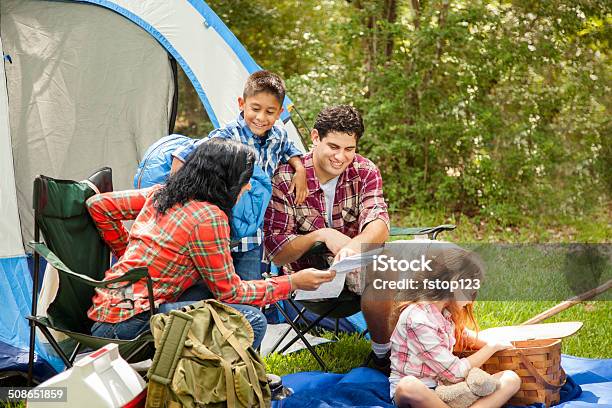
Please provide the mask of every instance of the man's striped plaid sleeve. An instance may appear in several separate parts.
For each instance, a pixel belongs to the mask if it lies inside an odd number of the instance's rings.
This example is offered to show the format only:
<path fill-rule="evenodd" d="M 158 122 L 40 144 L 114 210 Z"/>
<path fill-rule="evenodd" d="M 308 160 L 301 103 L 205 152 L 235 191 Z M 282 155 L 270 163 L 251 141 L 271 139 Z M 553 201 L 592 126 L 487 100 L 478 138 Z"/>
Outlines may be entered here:
<path fill-rule="evenodd" d="M 383 192 L 383 182 L 382 177 L 377 167 L 371 161 L 367 160 L 361 165 L 359 172 L 362 181 L 361 194 L 359 202 L 359 217 L 360 233 L 364 229 L 367 224 L 377 219 L 381 219 L 386 224 L 388 229 L 390 229 L 390 223 L 387 205 L 384 199 Z"/>
<path fill-rule="evenodd" d="M 286 244 L 297 237 L 297 227 L 295 221 L 295 212 L 292 198 L 288 191 L 293 174 L 291 166 L 287 165 L 281 165 L 277 169 L 272 180 L 272 196 L 264 218 L 264 235 L 265 255 L 270 262 L 282 249 Z"/>

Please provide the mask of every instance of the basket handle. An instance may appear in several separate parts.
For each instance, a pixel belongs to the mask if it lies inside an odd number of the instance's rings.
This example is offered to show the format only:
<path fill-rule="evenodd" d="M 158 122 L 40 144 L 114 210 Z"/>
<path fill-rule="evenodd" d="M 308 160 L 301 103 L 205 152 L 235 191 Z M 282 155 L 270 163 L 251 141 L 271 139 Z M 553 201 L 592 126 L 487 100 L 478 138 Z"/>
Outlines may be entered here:
<path fill-rule="evenodd" d="M 565 383 L 565 381 L 562 382 L 559 378 L 559 384 L 552 384 L 542 376 L 528 359 L 524 354 L 517 350 L 517 353 L 521 360 L 523 364 L 528 371 L 536 380 L 538 382 L 546 388 L 553 390 L 557 390 L 561 388 Z"/>

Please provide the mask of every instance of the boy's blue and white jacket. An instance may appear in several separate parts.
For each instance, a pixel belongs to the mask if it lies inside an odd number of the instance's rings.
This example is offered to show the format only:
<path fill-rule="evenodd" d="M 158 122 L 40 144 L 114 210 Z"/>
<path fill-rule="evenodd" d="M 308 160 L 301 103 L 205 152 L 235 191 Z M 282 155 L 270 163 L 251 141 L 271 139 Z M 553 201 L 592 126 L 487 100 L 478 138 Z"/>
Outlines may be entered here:
<path fill-rule="evenodd" d="M 272 191 L 270 177 L 256 164 L 250 181 L 251 189 L 243 193 L 240 199 L 232 210 L 232 240 L 236 240 L 257 235 L 263 224 L 265 212 L 271 197 Z M 173 152 L 180 148 L 187 148 L 199 145 L 200 140 L 174 134 L 162 138 L 148 148 L 138 167 L 134 180 L 134 188 L 145 188 L 157 184 L 164 184 L 170 174 L 173 157 Z"/>
<path fill-rule="evenodd" d="M 252 147 L 256 153 L 256 162 L 267 174 L 271 180 L 279 162 L 286 163 L 291 157 L 303 155 L 302 153 L 289 138 L 285 129 L 275 125 L 262 137 L 255 136 L 248 126 L 241 111 L 236 120 L 229 123 L 224 127 L 213 130 L 205 139 L 198 140 L 191 144 L 187 144 L 174 152 L 173 156 L 184 162 L 189 154 L 205 141 L 217 137 L 233 140 Z M 245 236 L 241 241 L 238 247 L 231 250 L 241 252 L 245 252 L 255 248 L 263 243 L 263 234 L 260 227 L 255 233 L 250 236 Z"/>

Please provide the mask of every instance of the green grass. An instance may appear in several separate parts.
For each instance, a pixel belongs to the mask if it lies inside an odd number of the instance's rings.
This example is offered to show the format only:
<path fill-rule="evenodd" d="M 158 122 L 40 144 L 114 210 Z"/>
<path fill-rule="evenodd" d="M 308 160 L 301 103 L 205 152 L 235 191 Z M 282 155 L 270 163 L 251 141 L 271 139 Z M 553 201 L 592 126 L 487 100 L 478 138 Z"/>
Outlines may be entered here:
<path fill-rule="evenodd" d="M 576 305 L 552 317 L 544 322 L 581 321 L 585 324 L 578 333 L 563 340 L 562 345 L 562 353 L 589 358 L 612 358 L 612 341 L 609 330 L 612 314 L 612 301 L 595 300 Z M 476 307 L 476 312 L 481 329 L 498 326 L 519 324 L 550 307 L 554 306 L 557 302 L 479 302 Z"/>
<path fill-rule="evenodd" d="M 443 224 L 455 224 L 458 228 L 451 232 L 445 232 L 439 238 L 460 242 L 528 243 L 569 243 L 573 242 L 612 243 L 612 202 L 606 205 L 595 209 L 581 217 L 559 216 L 554 217 L 546 216 L 535 218 L 525 218 L 521 225 L 507 225 L 501 220 L 490 218 L 470 218 L 464 215 L 422 210 L 411 210 L 407 212 L 392 214 L 392 225 L 405 227 L 418 226 L 431 226 Z"/>
<path fill-rule="evenodd" d="M 356 334 L 351 334 L 341 333 L 339 337 L 336 341 L 316 346 L 316 350 L 329 367 L 330 371 L 341 373 L 349 371 L 353 368 L 358 366 L 363 362 L 370 350 L 369 342 L 362 337 Z M 276 353 L 264 358 L 268 371 L 280 375 L 284 375 L 298 372 L 320 370 L 320 366 L 308 351 L 304 350 L 283 356 Z M 321 336 L 332 339 L 334 337 L 332 333 L 325 333 Z"/>

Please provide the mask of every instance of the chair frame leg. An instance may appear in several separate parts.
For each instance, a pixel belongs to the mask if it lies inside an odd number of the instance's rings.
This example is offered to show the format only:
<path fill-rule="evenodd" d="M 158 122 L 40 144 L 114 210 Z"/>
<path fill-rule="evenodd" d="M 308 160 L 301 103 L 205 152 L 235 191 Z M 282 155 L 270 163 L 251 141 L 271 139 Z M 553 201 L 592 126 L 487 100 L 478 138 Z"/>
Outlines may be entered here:
<path fill-rule="evenodd" d="M 150 344 L 155 343 L 152 341 L 148 341 L 144 342 L 137 348 L 135 350 L 125 357 L 124 358 L 125 360 L 129 362 L 131 359 L 131 358 L 135 356 L 139 353 L 146 347 Z"/>
<path fill-rule="evenodd" d="M 300 319 L 304 321 L 304 324 L 308 326 L 310 322 L 308 318 L 306 318 L 305 314 L 306 308 L 303 306 L 300 310 L 293 300 L 289 299 L 287 300 L 289 304 L 293 309 L 296 313 L 295 319 L 292 319 L 293 324 L 297 324 Z M 272 348 L 270 352 L 271 353 L 275 352 L 282 342 L 293 329 L 292 327 L 289 327 L 283 334 L 275 343 Z M 275 303 L 276 308 L 282 308 L 279 303 Z"/>
<path fill-rule="evenodd" d="M 33 320 L 29 320 L 30 330 L 29 346 L 28 367 L 27 386 L 33 386 L 33 378 L 34 358 L 35 350 L 36 328 L 36 322 Z M 38 288 L 40 272 L 40 255 L 35 252 L 34 255 L 34 271 L 32 291 L 31 315 L 36 316 L 37 312 L 38 292 Z M 35 221 L 34 236 L 34 240 L 39 243 L 40 240 L 40 229 L 37 222 Z M 35 205 L 35 220 L 38 218 L 38 209 Z"/>
<path fill-rule="evenodd" d="M 292 308 L 293 308 L 296 313 L 296 319 L 293 320 L 297 323 L 297 320 L 301 318 L 303 321 L 305 325 L 309 325 L 311 323 L 310 321 L 305 315 L 306 308 L 304 307 L 300 308 L 299 309 L 294 300 L 290 299 L 286 300 Z"/>
<path fill-rule="evenodd" d="M 279 311 L 287 321 L 296 333 L 298 335 L 294 339 L 300 338 L 303 342 L 309 351 L 311 353 L 322 369 L 322 371 L 327 372 L 327 368 L 325 364 L 317 352 L 311 344 L 310 344 L 301 331 L 293 322 L 282 308 L 279 308 Z M 292 345 L 295 342 L 293 341 Z"/>
<path fill-rule="evenodd" d="M 48 329 L 48 328 L 34 321 L 35 326 L 39 328 L 54 350 L 60 357 L 67 368 L 72 368 L 72 364 L 68 357 L 63 351 Z"/>
<path fill-rule="evenodd" d="M 300 337 L 304 337 L 304 335 L 314 328 L 320 321 L 329 316 L 329 315 L 336 307 L 335 303 L 324 313 L 320 315 L 313 321 L 303 330 L 299 330 L 298 333 Z M 291 341 L 284 346 L 279 352 L 282 353 L 286 351 L 292 345 L 298 340 L 298 337 L 294 337 Z"/>
<path fill-rule="evenodd" d="M 70 363 L 73 364 L 76 358 L 76 357 L 83 347 L 82 343 L 77 343 L 76 347 L 75 348 L 71 354 L 69 358 Z"/>
<path fill-rule="evenodd" d="M 33 383 L 33 377 L 34 359 L 35 347 L 36 325 L 31 321 L 29 322 L 30 328 L 30 334 L 29 349 L 28 364 L 27 385 L 32 387 Z"/>
<path fill-rule="evenodd" d="M 291 331 L 293 327 L 289 327 L 283 334 L 274 344 L 271 350 L 270 349 L 270 353 L 274 353 L 283 341 Z M 296 324 L 297 320 L 301 317 L 298 314 L 292 321 L 293 324 Z M 277 302 L 273 305 L 278 309 L 279 308 L 283 308 Z"/>

